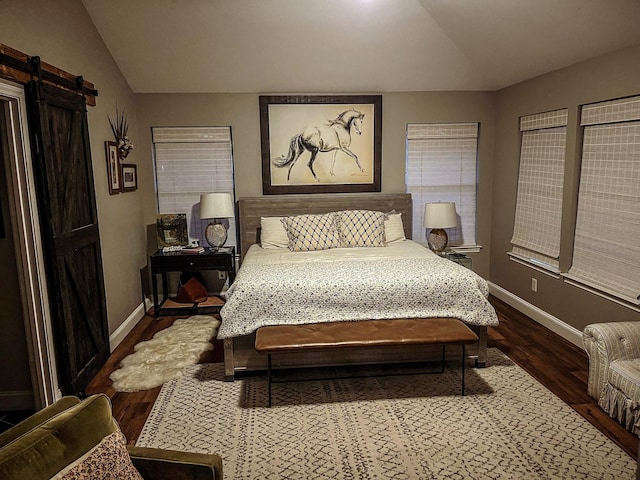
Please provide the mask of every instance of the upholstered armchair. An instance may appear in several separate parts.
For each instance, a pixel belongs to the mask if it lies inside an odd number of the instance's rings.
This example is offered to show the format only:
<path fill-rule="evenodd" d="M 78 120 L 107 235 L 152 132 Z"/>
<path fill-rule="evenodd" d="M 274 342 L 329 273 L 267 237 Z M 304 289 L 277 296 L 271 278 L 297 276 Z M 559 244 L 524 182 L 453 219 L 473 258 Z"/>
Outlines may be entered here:
<path fill-rule="evenodd" d="M 65 397 L 54 404 L 42 410 L 0 435 L 0 479 L 33 480 L 56 478 L 89 478 L 96 480 L 103 478 L 102 473 L 107 472 L 111 478 L 144 479 L 174 479 L 213 480 L 222 479 L 222 459 L 217 455 L 203 454 L 127 446 L 126 441 L 112 415 L 109 398 L 102 394 L 89 397 L 82 401 L 75 397 Z"/>
<path fill-rule="evenodd" d="M 636 434 L 640 434 L 640 322 L 620 322 L 600 323 L 588 325 L 583 332 L 583 340 L 589 360 L 588 394 L 597 400 L 600 407 L 611 417 L 616 419 L 629 430 Z"/>

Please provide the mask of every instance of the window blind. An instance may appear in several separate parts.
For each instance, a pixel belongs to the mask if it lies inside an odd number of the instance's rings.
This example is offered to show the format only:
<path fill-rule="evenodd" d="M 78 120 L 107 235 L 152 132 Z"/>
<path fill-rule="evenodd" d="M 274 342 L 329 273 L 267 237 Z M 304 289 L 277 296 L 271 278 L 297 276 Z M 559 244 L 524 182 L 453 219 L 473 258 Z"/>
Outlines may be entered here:
<path fill-rule="evenodd" d="M 556 272 L 559 267 L 560 239 L 566 143 L 568 112 L 567 108 L 520 117 L 521 143 L 520 161 L 513 235 L 511 240 L 512 246 L 511 255 Z"/>
<path fill-rule="evenodd" d="M 566 277 L 634 304 L 640 305 L 640 97 L 635 97 L 608 101 L 584 106 L 581 115 L 583 130 L 582 160 L 572 265 Z"/>
<path fill-rule="evenodd" d="M 199 216 L 199 207 L 200 195 L 204 193 L 221 192 L 230 193 L 234 200 L 233 165 L 231 131 L 230 127 L 152 127 L 158 208 L 158 213 L 186 213 L 190 240 L 199 240 L 201 245 L 207 245 L 203 232 L 210 220 L 201 220 Z M 235 219 L 231 218 L 228 225 L 228 237 L 226 245 L 236 245 L 236 236 Z"/>
<path fill-rule="evenodd" d="M 479 123 L 437 123 L 435 124 L 408 124 L 407 129 L 407 151 L 406 184 L 407 192 L 412 194 L 413 204 L 413 240 L 420 242 L 426 241 L 423 223 L 424 205 L 429 202 L 455 202 L 459 222 L 456 228 L 448 229 L 450 246 L 476 246 L 476 210 L 477 156 Z"/>

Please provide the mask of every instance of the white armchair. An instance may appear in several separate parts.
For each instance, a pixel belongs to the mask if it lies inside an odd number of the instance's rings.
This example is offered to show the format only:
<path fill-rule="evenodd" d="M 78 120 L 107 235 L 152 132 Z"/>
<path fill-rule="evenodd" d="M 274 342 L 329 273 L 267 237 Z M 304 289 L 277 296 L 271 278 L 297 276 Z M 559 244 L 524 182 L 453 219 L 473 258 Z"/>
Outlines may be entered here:
<path fill-rule="evenodd" d="M 636 434 L 640 434 L 640 321 L 590 324 L 583 330 L 583 340 L 589 360 L 588 394 L 597 400 L 600 407 L 611 417 L 615 418 L 629 430 Z"/>

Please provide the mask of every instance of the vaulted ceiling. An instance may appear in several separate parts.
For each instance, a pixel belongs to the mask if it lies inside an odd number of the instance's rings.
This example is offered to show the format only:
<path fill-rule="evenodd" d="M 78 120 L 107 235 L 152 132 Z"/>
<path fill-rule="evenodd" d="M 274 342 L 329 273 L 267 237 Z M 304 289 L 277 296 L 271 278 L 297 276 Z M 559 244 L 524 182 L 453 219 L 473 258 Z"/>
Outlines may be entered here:
<path fill-rule="evenodd" d="M 213 92 L 321 93 L 459 90 L 495 90 L 623 47 L 640 44 L 640 0 L 115 0 L 82 0 L 96 27 L 133 91 L 138 93 Z"/>

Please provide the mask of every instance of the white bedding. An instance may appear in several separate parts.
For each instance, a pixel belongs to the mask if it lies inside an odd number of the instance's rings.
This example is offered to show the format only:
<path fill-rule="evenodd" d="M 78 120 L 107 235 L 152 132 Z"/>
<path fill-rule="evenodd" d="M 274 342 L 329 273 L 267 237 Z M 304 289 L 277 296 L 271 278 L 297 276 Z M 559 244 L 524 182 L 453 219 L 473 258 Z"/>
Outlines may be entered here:
<path fill-rule="evenodd" d="M 221 339 L 250 334 L 262 325 L 295 324 L 389 318 L 412 318 L 451 317 L 458 318 L 471 325 L 498 325 L 496 312 L 487 300 L 488 288 L 486 281 L 470 270 L 436 255 L 416 242 L 408 240 L 381 247 L 338 248 L 320 251 L 292 252 L 287 249 L 264 249 L 255 244 L 249 249 L 233 284 L 226 293 L 226 302 L 221 311 L 222 322 L 218 334 Z"/>

